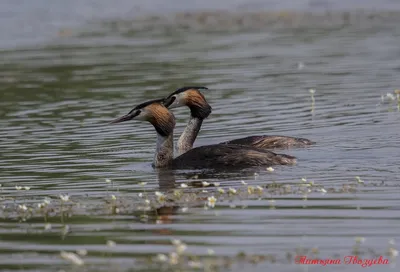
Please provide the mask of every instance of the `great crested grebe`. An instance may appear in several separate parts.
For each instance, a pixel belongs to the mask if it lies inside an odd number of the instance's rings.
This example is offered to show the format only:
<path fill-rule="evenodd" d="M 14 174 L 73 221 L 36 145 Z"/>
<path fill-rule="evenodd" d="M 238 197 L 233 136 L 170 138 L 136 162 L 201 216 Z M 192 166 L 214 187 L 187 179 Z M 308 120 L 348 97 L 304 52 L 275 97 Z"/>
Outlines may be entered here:
<path fill-rule="evenodd" d="M 145 102 L 135 107 L 127 114 L 109 123 L 118 123 L 131 120 L 147 121 L 153 125 L 157 133 L 157 141 L 156 150 L 152 167 L 159 168 L 188 169 L 203 169 L 207 168 L 211 169 L 220 168 L 246 168 L 258 166 L 285 165 L 292 165 L 296 163 L 296 158 L 292 156 L 281 154 L 277 154 L 270 151 L 262 150 L 257 148 L 237 145 L 223 144 L 210 145 L 194 148 L 174 159 L 173 156 L 174 152 L 173 147 L 173 132 L 175 125 L 175 116 L 163 105 L 164 99 L 158 99 Z"/>
<path fill-rule="evenodd" d="M 183 87 L 170 94 L 165 100 L 164 105 L 170 109 L 173 108 L 185 106 L 189 107 L 191 114 L 188 124 L 178 141 L 178 150 L 179 154 L 183 154 L 192 148 L 203 121 L 210 114 L 212 109 L 206 100 L 204 96 L 199 90 L 203 89 L 207 90 L 209 88 L 203 87 Z M 255 147 L 261 149 L 277 149 L 279 148 L 286 149 L 294 147 L 305 147 L 314 144 L 314 142 L 307 139 L 276 135 L 260 135 L 256 136 L 250 136 L 220 143 L 221 144 L 234 144 Z"/>

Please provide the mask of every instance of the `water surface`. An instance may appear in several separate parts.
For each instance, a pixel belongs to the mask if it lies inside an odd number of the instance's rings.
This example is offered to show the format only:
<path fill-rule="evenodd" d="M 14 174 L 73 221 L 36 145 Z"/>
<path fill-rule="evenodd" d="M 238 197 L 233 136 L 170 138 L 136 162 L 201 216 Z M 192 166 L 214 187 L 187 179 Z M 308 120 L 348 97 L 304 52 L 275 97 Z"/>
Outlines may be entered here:
<path fill-rule="evenodd" d="M 213 260 L 235 271 L 282 271 L 325 270 L 362 271 L 361 265 L 300 265 L 294 263 L 294 256 L 307 254 L 321 258 L 340 258 L 358 253 L 364 258 L 384 255 L 398 248 L 391 239 L 398 240 L 399 212 L 399 113 L 396 102 L 381 96 L 400 88 L 399 13 L 377 11 L 372 14 L 335 12 L 328 17 L 324 12 L 312 15 L 301 12 L 267 13 L 173 13 L 167 16 L 144 16 L 128 20 L 104 19 L 64 29 L 47 42 L 15 48 L 4 46 L 0 54 L 3 64 L 0 68 L 1 159 L 0 164 L 1 201 L 0 218 L 0 268 L 4 270 L 51 271 L 82 271 L 60 257 L 60 251 L 87 250 L 82 270 L 159 269 L 146 261 L 160 253 L 167 254 L 173 251 L 170 239 L 179 239 L 188 245 L 186 253 L 205 258 L 214 250 Z M 205 122 L 196 142 L 197 146 L 258 134 L 278 134 L 313 139 L 317 144 L 309 148 L 280 151 L 298 157 L 298 164 L 292 167 L 277 165 L 272 173 L 265 169 L 228 173 L 159 173 L 151 168 L 155 142 L 155 132 L 149 124 L 137 122 L 111 126 L 105 124 L 146 100 L 162 97 L 184 85 L 198 85 L 210 88 L 205 94 L 214 110 Z M 146 211 L 145 198 L 155 201 L 155 191 L 163 191 L 171 200 Z M 188 109 L 178 109 L 173 111 L 177 119 L 176 135 L 181 133 L 188 119 Z M 394 264 L 373 266 L 371 271 L 396 271 Z M 203 208 L 211 194 L 218 198 L 215 208 Z M 47 197 L 52 201 L 40 210 L 37 206 Z M 219 187 L 202 187 L 202 182 L 219 183 Z M 60 195 L 69 195 L 69 200 L 61 205 Z M 311 101 L 310 88 L 315 89 L 315 105 Z M 184 193 L 178 201 L 173 188 Z M 248 195 L 248 186 L 253 186 L 256 191 Z M 237 190 L 237 194 L 228 194 L 229 188 Z M 215 23 L 218 18 L 226 23 Z M 189 185 L 182 190 L 181 183 Z"/>

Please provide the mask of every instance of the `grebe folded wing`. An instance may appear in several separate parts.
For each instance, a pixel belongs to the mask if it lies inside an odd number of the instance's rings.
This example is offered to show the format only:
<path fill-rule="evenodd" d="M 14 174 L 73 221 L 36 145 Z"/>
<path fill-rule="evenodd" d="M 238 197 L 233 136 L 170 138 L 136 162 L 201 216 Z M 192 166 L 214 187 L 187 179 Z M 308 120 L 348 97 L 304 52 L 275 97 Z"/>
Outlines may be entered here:
<path fill-rule="evenodd" d="M 173 160 L 172 167 L 176 169 L 191 168 L 201 169 L 204 168 L 243 168 L 259 166 L 288 165 L 292 165 L 296 164 L 296 159 L 295 157 L 283 154 L 277 154 L 270 151 L 254 148 L 247 146 L 224 144 L 216 144 L 214 145 L 207 145 L 194 148 L 179 156 Z"/>
<path fill-rule="evenodd" d="M 316 143 L 304 138 L 291 137 L 287 136 L 273 135 L 260 135 L 258 136 L 250 136 L 246 137 L 223 142 L 220 144 L 230 144 L 247 145 L 259 148 L 272 149 L 286 148 L 299 147 L 305 147 Z"/>

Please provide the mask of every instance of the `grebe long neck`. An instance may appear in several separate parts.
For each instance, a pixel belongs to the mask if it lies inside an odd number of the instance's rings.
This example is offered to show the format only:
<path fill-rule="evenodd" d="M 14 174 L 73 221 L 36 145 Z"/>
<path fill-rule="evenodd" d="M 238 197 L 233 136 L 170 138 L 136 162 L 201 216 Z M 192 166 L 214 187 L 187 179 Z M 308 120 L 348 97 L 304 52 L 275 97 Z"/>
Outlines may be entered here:
<path fill-rule="evenodd" d="M 168 166 L 172 163 L 173 159 L 173 132 L 168 135 L 164 136 L 158 133 L 157 134 L 157 141 L 155 154 L 153 162 L 153 166 L 157 168 L 164 168 Z"/>
<path fill-rule="evenodd" d="M 183 132 L 180 137 L 177 143 L 177 147 L 178 155 L 180 155 L 187 152 L 188 150 L 192 149 L 194 142 L 196 139 L 202 125 L 204 119 L 200 118 L 191 116 L 189 121 Z"/>

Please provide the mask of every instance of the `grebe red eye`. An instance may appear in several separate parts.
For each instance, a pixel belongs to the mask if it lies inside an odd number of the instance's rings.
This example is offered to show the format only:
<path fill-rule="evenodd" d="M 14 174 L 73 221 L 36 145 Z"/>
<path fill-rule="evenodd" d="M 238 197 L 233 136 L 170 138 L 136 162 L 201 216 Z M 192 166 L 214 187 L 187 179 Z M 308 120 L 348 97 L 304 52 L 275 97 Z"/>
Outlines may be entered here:
<path fill-rule="evenodd" d="M 168 108 L 176 99 L 176 98 L 175 94 L 174 96 L 172 96 L 168 98 L 166 98 L 164 102 L 163 101 L 164 106 Z"/>
<path fill-rule="evenodd" d="M 136 110 L 134 109 L 132 110 L 127 114 L 131 116 L 131 118 L 133 118 L 137 116 L 141 113 L 141 110 Z"/>

